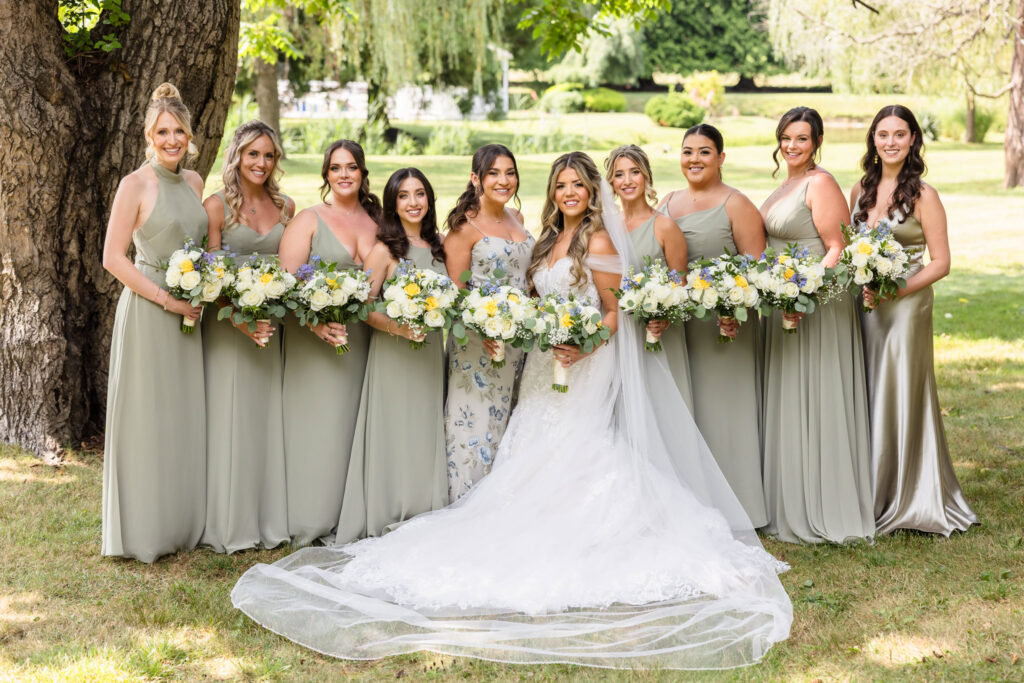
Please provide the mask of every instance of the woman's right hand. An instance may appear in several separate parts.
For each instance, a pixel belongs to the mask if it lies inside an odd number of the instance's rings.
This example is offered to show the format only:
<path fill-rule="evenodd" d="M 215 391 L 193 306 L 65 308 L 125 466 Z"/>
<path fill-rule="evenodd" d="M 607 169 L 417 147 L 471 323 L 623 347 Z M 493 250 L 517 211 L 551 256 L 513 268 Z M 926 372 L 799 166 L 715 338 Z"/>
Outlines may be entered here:
<path fill-rule="evenodd" d="M 492 358 L 497 355 L 498 351 L 498 342 L 489 338 L 482 338 L 482 345 L 485 350 Z"/>
<path fill-rule="evenodd" d="M 665 320 L 652 320 L 647 323 L 646 330 L 652 334 L 655 338 L 659 338 L 669 326 L 669 323 Z"/>
<path fill-rule="evenodd" d="M 423 331 L 415 330 L 407 325 L 399 325 L 395 330 L 394 334 L 402 337 L 410 341 L 419 342 L 424 341 L 426 335 Z"/>
<path fill-rule="evenodd" d="M 794 312 L 790 313 L 783 313 L 784 319 L 792 323 L 793 328 L 795 329 L 805 314 L 798 312 Z"/>
<path fill-rule="evenodd" d="M 232 323 L 239 331 L 249 338 L 256 344 L 261 347 L 266 346 L 276 329 L 270 322 L 258 320 L 256 330 L 250 330 L 248 323 L 236 324 Z"/>
<path fill-rule="evenodd" d="M 872 310 L 878 307 L 879 299 L 877 293 L 865 286 L 862 289 L 863 302 L 865 307 Z"/>
<path fill-rule="evenodd" d="M 200 316 L 202 312 L 202 306 L 193 306 L 187 301 L 169 296 L 164 307 L 167 310 L 193 320 L 197 320 Z"/>
<path fill-rule="evenodd" d="M 326 343 L 333 347 L 346 343 L 347 335 L 347 327 L 343 324 L 332 322 L 327 322 L 311 327 L 312 332 Z"/>

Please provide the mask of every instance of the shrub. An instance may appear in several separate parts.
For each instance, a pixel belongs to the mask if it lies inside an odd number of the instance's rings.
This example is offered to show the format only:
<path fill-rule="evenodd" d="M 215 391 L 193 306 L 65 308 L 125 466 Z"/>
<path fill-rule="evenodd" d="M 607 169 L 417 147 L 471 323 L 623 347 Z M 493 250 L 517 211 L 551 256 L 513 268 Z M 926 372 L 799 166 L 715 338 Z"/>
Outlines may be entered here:
<path fill-rule="evenodd" d="M 554 92 L 546 92 L 544 96 L 539 101 L 537 106 L 543 111 L 554 113 L 561 113 L 582 112 L 585 107 L 585 103 L 583 95 L 577 91 L 556 91 Z"/>
<path fill-rule="evenodd" d="M 601 88 L 585 90 L 581 91 L 584 101 L 585 110 L 591 112 L 622 112 L 626 111 L 626 98 L 622 93 L 606 88 Z"/>
<path fill-rule="evenodd" d="M 965 140 L 966 132 L 966 109 L 960 105 L 950 109 L 948 109 L 940 119 L 940 125 L 942 137 L 954 140 Z M 983 142 L 986 135 L 992 126 L 996 116 L 990 109 L 982 107 L 975 107 L 975 136 L 977 142 Z"/>
<path fill-rule="evenodd" d="M 581 149 L 587 146 L 587 139 L 588 138 L 556 131 L 539 131 L 519 133 L 513 136 L 511 147 L 519 154 L 534 154 L 560 152 L 572 149 Z"/>
<path fill-rule="evenodd" d="M 918 117 L 919 124 L 926 139 L 931 141 L 935 141 L 939 139 L 940 125 L 939 118 L 931 112 L 927 111 L 922 111 Z"/>
<path fill-rule="evenodd" d="M 421 155 L 421 148 L 418 138 L 403 132 L 399 132 L 393 145 L 391 148 L 390 153 L 394 155 L 406 156 Z"/>
<path fill-rule="evenodd" d="M 715 112 L 720 108 L 725 88 L 720 75 L 716 70 L 706 72 L 695 72 L 690 76 L 684 79 L 683 86 L 685 91 L 698 106 L 702 106 Z"/>
<path fill-rule="evenodd" d="M 579 91 L 584 89 L 583 84 L 576 82 L 562 82 L 551 86 L 545 90 L 543 94 L 547 95 L 551 93 Z"/>
<path fill-rule="evenodd" d="M 431 155 L 467 155 L 473 153 L 473 148 L 470 142 L 470 131 L 467 125 L 446 125 L 434 129 L 424 150 L 424 154 Z"/>
<path fill-rule="evenodd" d="M 667 127 L 688 128 L 703 121 L 706 111 L 692 101 L 689 96 L 678 93 L 670 93 L 653 97 L 645 104 L 644 113 L 658 125 Z"/>

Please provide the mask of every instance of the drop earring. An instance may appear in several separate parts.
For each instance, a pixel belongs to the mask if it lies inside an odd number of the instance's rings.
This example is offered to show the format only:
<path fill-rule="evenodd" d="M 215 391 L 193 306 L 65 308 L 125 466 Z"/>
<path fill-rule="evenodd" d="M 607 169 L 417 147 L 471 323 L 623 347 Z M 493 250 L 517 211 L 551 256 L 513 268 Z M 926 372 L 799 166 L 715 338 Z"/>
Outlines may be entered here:
<path fill-rule="evenodd" d="M 876 150 L 876 152 L 874 158 L 874 165 L 878 165 L 879 161 L 879 157 Z"/>

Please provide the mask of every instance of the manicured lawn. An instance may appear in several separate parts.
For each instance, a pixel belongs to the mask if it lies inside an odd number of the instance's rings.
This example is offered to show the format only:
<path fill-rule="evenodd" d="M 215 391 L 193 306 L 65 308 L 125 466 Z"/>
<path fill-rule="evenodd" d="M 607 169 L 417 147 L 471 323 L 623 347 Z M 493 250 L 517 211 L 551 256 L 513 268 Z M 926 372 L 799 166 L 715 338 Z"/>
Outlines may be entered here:
<path fill-rule="evenodd" d="M 966 494 L 984 525 L 948 539 L 907 532 L 881 539 L 874 546 L 812 547 L 766 541 L 766 547 L 794 567 L 781 578 L 795 605 L 791 639 L 775 647 L 758 667 L 692 676 L 698 680 L 1018 680 L 1024 677 L 1024 193 L 999 189 L 1003 150 L 999 146 L 931 145 L 928 155 L 930 181 L 940 190 L 950 217 L 953 272 L 935 287 L 936 367 L 953 460 Z M 99 556 L 102 454 L 94 446 L 76 447 L 59 470 L 44 465 L 16 448 L 0 447 L 0 680 L 679 680 L 678 672 L 637 671 L 624 673 L 564 666 L 512 666 L 428 654 L 394 657 L 380 662 L 339 662 L 307 651 L 252 624 L 229 605 L 229 592 L 236 578 L 252 564 L 279 559 L 288 549 L 219 556 L 204 549 L 171 557 L 151 566 Z M 678 131 L 657 135 L 640 127 L 639 119 L 578 119 L 603 155 L 611 145 L 636 139 L 622 121 L 635 121 L 652 157 L 661 194 L 681 184 L 677 163 Z M 435 184 L 444 214 L 468 180 L 469 158 L 374 157 L 369 160 L 373 187 L 380 191 L 388 173 L 403 165 L 418 164 Z M 760 202 L 773 188 L 769 145 L 732 147 L 726 123 L 726 179 Z M 551 154 L 521 156 L 523 210 L 529 227 L 536 229 Z M 283 185 L 302 208 L 318 198 L 319 157 L 293 155 Z M 847 189 L 854 180 L 860 145 L 826 143 L 823 162 Z"/>

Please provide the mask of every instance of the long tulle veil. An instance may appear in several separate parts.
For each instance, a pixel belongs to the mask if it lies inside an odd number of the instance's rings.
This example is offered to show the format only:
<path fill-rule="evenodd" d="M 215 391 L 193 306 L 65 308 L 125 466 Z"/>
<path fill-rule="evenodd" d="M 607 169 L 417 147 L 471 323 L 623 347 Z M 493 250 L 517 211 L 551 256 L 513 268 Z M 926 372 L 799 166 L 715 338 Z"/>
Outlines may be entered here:
<path fill-rule="evenodd" d="M 468 565 L 475 571 L 507 562 L 531 572 L 531 557 L 509 557 L 500 534 L 532 534 L 538 548 L 549 547 L 561 537 L 541 519 L 513 520 L 496 529 L 474 515 L 491 504 L 502 473 L 497 470 L 450 508 L 417 517 L 389 535 L 338 548 L 305 548 L 272 565 L 255 565 L 240 578 L 231 595 L 233 604 L 260 624 L 318 652 L 349 659 L 370 659 L 422 650 L 513 663 L 563 663 L 620 668 L 722 669 L 756 663 L 773 644 L 788 637 L 793 608 L 776 574 L 785 567 L 767 555 L 698 430 L 661 354 L 644 352 L 637 324 L 623 317 L 606 353 L 614 353 L 617 366 L 604 409 L 574 419 L 580 432 L 606 430 L 610 414 L 619 445 L 613 457 L 625 459 L 640 490 L 631 494 L 642 510 L 641 539 L 609 536 L 596 520 L 581 532 L 594 538 L 573 546 L 587 565 L 620 567 L 659 590 L 677 580 L 660 576 L 642 563 L 669 554 L 671 574 L 677 558 L 701 575 L 702 590 L 636 604 L 594 603 L 554 610 L 532 610 L 504 597 L 467 604 L 464 593 L 481 587 L 422 580 L 437 574 L 436 565 L 420 558 L 457 537 L 461 541 L 456 559 L 441 554 L 447 571 Z M 603 220 L 619 257 L 588 256 L 586 265 L 593 270 L 616 273 L 637 260 L 608 183 L 602 183 Z M 411 605 L 403 587 L 383 578 L 374 584 L 364 572 L 391 577 L 394 566 L 416 565 L 414 580 L 437 590 Z M 621 596 L 618 574 L 601 586 Z M 536 491 L 512 489 L 497 493 L 528 498 Z M 639 547 L 647 556 L 633 559 L 629 554 Z M 688 517 L 683 507 L 700 513 Z M 546 585 L 531 590 L 542 595 Z M 675 539 L 679 547 L 664 548 Z"/>

